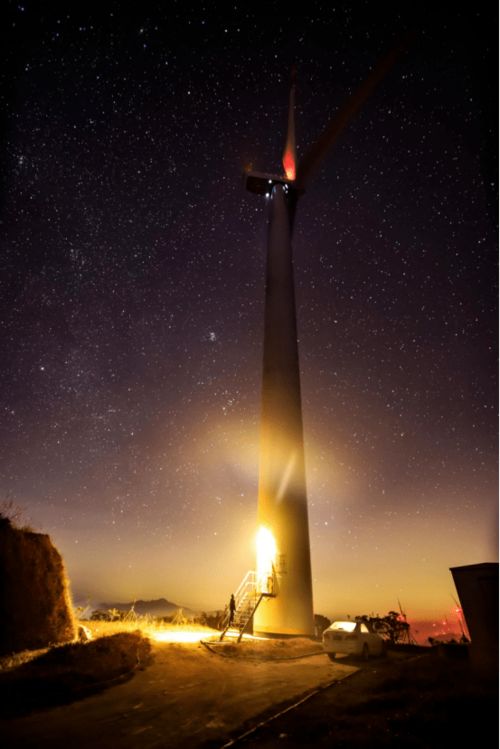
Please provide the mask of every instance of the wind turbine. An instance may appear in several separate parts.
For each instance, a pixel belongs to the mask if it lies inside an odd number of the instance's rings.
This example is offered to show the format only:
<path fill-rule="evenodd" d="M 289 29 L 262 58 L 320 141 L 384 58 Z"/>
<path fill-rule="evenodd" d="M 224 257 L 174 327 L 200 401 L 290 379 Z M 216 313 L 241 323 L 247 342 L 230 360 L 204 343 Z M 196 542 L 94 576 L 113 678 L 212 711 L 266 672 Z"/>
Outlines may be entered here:
<path fill-rule="evenodd" d="M 397 47 L 378 63 L 365 81 L 344 104 L 319 138 L 297 164 L 295 148 L 294 108 L 295 104 L 295 72 L 292 73 L 289 101 L 288 130 L 283 157 L 284 175 L 251 172 L 246 175 L 246 187 L 249 191 L 266 197 L 269 202 L 261 420 L 256 573 L 257 591 L 262 597 L 262 602 L 255 611 L 253 624 L 254 632 L 269 635 L 312 635 L 314 631 L 312 586 L 300 379 L 292 248 L 292 235 L 298 200 L 326 154 L 350 120 L 392 66 L 402 47 Z"/>

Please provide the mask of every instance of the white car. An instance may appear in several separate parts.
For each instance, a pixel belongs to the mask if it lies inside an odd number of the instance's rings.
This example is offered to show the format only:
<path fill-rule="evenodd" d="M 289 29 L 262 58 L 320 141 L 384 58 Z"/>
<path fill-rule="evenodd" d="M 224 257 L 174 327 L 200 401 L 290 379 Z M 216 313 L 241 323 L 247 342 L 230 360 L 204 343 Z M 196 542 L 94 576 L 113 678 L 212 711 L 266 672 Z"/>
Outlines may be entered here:
<path fill-rule="evenodd" d="M 322 636 L 323 646 L 332 661 L 337 654 L 347 654 L 361 657 L 366 660 L 372 655 L 379 656 L 385 654 L 385 643 L 381 636 L 371 631 L 364 622 L 356 621 L 335 621 L 324 631 Z"/>

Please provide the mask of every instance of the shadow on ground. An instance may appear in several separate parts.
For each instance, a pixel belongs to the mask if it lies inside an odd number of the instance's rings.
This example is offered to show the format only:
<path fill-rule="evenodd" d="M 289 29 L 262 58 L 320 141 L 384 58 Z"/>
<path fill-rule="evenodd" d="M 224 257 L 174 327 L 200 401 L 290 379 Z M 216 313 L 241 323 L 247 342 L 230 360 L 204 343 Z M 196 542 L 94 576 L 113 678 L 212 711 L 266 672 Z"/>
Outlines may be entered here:
<path fill-rule="evenodd" d="M 328 656 L 331 661 L 340 663 L 347 665 L 359 667 L 365 665 L 376 663 L 382 661 L 389 656 L 393 659 L 404 657 L 410 657 L 425 654 L 430 652 L 428 647 L 417 645 L 393 645 L 387 644 L 381 656 L 372 656 L 365 658 L 360 655 L 347 655 L 339 654 L 332 657 L 329 653 Z M 463 647 L 460 649 L 465 652 Z"/>
<path fill-rule="evenodd" d="M 347 679 L 319 692 L 300 706 L 268 722 L 269 714 L 260 716 L 253 721 L 253 726 L 262 725 L 252 732 L 250 725 L 244 726 L 248 734 L 237 743 L 240 747 L 270 749 L 279 745 L 280 749 L 294 749 L 305 746 L 313 746 L 318 749 L 334 746 L 344 749 L 358 749 L 369 746 L 373 749 L 429 749 L 478 743 L 479 736 L 488 736 L 488 745 L 495 746 L 498 733 L 498 686 L 496 681 L 475 672 L 462 650 L 458 653 L 445 654 L 428 649 L 425 655 L 400 659 L 389 653 L 389 658 L 370 661 L 365 667 Z"/>

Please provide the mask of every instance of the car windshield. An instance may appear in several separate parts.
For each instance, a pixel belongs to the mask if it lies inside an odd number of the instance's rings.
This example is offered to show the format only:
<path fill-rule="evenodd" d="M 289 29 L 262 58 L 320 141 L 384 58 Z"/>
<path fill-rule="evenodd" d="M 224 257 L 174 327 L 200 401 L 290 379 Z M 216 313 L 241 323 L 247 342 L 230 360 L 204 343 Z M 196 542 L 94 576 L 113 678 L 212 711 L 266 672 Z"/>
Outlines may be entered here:
<path fill-rule="evenodd" d="M 332 630 L 342 631 L 349 632 L 353 632 L 356 626 L 356 622 L 352 621 L 342 622 L 344 621 L 337 621 L 332 624 L 331 627 Z"/>

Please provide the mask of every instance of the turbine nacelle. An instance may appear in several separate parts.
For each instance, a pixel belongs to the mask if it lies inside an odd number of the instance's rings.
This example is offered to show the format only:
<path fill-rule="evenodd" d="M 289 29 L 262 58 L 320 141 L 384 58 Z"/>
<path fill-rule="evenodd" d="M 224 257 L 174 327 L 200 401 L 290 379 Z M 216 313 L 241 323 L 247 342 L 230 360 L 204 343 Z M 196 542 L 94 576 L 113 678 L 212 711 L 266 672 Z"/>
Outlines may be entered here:
<path fill-rule="evenodd" d="M 279 184 L 283 185 L 286 192 L 293 187 L 293 181 L 289 180 L 286 176 L 280 175 L 275 175 L 253 171 L 245 174 L 245 187 L 250 192 L 268 197 L 271 195 L 274 185 Z"/>

